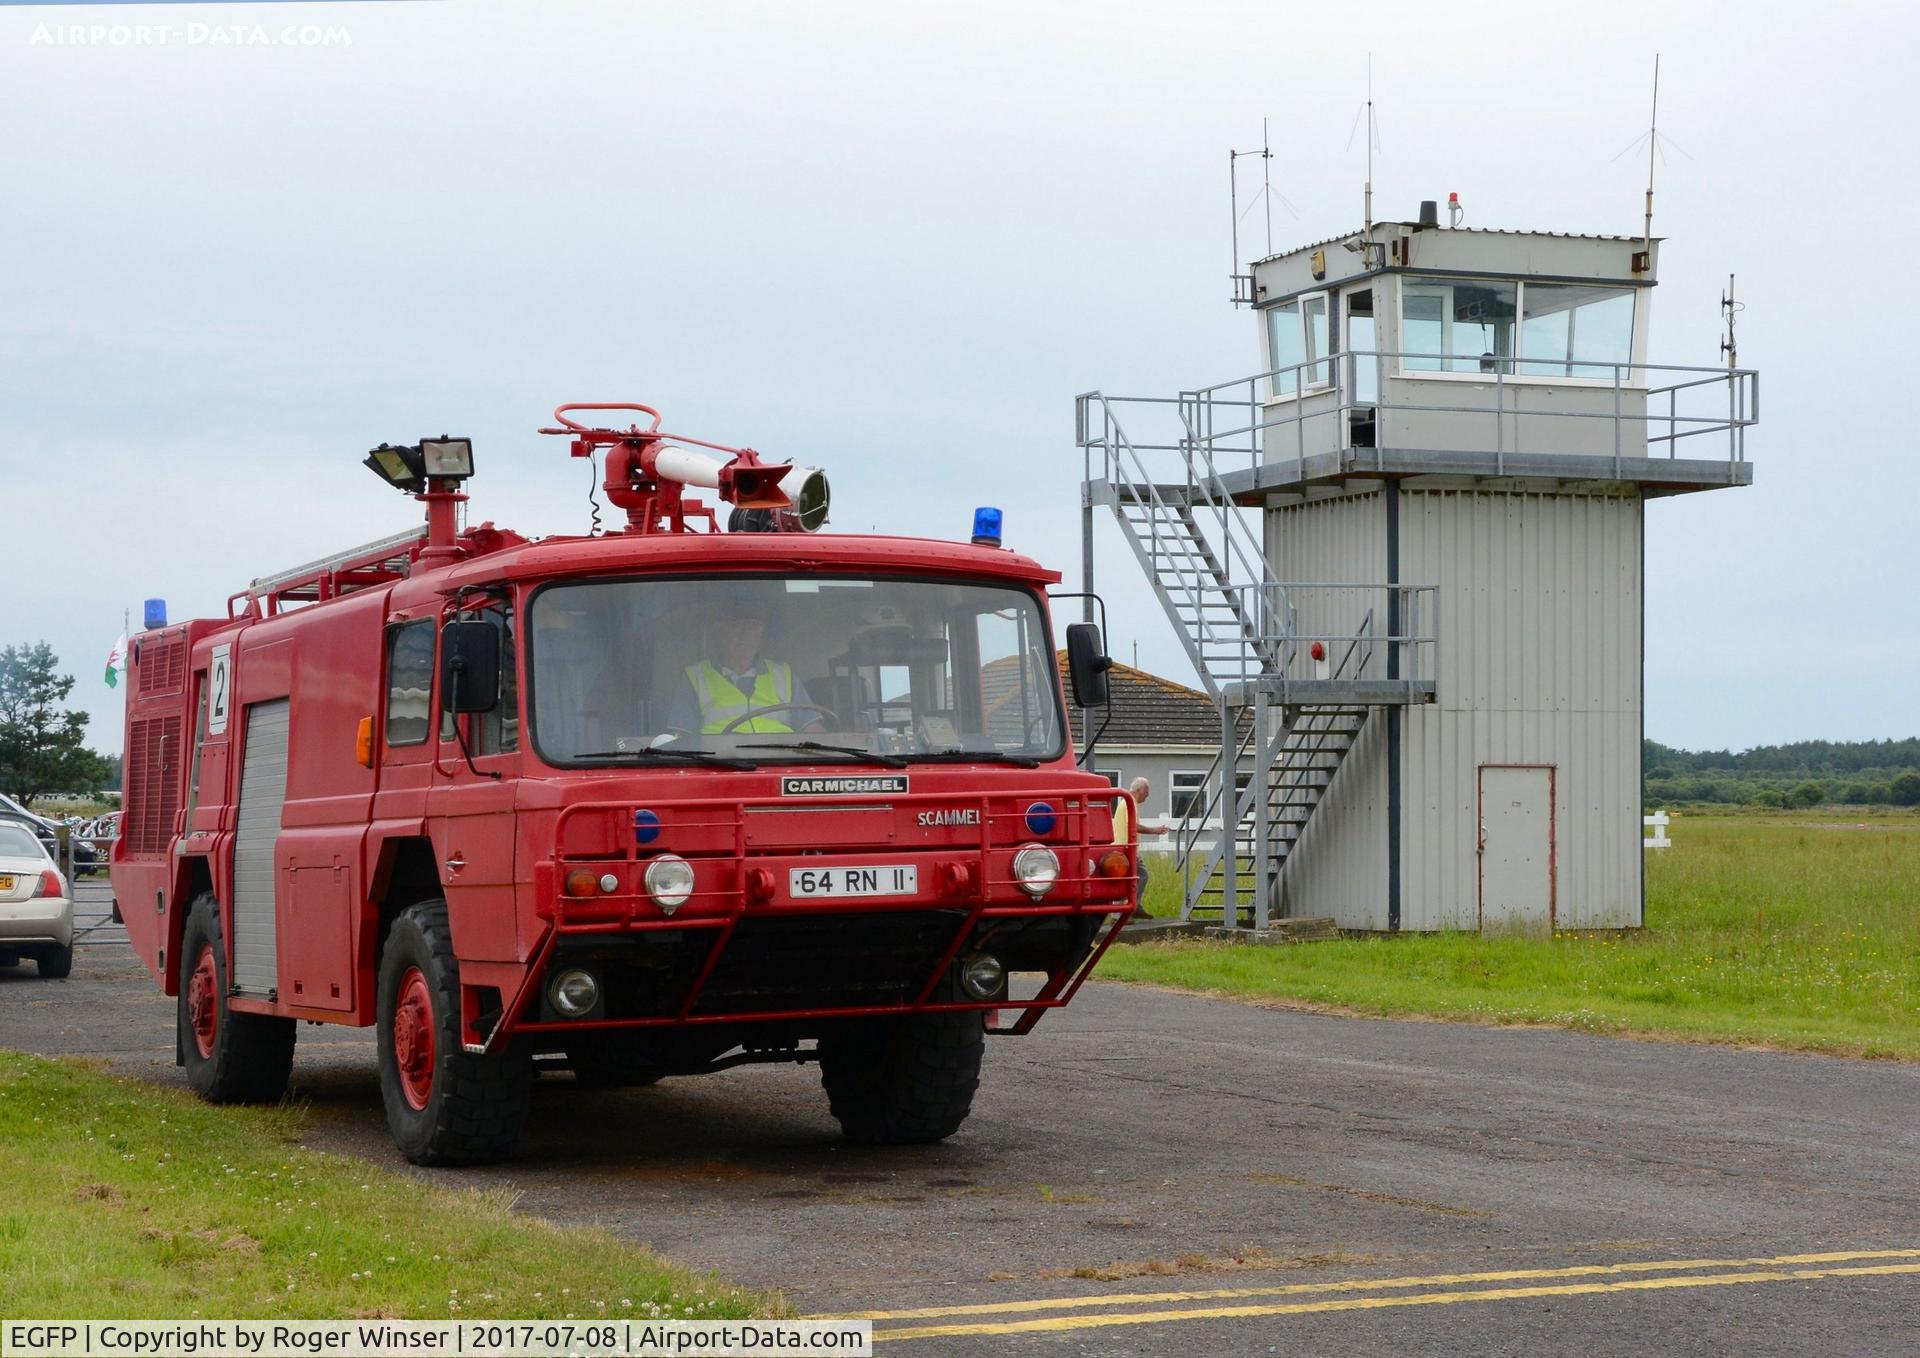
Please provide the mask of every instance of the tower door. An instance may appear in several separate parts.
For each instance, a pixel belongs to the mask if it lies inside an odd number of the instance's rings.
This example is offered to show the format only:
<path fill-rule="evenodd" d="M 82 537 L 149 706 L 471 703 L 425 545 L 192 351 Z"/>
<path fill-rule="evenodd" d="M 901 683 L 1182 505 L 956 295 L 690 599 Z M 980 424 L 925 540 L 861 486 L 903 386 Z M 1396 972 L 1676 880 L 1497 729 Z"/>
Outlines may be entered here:
<path fill-rule="evenodd" d="M 286 698 L 250 704 L 246 710 L 240 793 L 234 853 L 233 892 L 232 984 L 238 992 L 264 998 L 278 989 L 276 909 L 276 842 L 279 837 L 287 785 L 289 706 Z"/>
<path fill-rule="evenodd" d="M 1551 927 L 1554 919 L 1555 864 L 1554 769 L 1549 766 L 1482 765 L 1479 771 L 1480 831 L 1480 924 L 1482 929 L 1518 926 Z"/>

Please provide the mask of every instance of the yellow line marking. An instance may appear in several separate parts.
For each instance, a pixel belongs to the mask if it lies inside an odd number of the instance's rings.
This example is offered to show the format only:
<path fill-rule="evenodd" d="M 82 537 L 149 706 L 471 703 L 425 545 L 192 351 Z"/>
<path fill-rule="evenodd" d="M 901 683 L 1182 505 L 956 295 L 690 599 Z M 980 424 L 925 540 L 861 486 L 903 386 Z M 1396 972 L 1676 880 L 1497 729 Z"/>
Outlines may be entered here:
<path fill-rule="evenodd" d="M 1879 1259 L 1920 1259 L 1920 1249 L 1890 1249 L 1873 1251 L 1813 1253 L 1734 1259 L 1681 1259 L 1374 1279 L 1363 1279 L 1226 1289 L 1096 1294 L 1045 1299 L 847 1313 L 810 1317 L 816 1319 L 879 1321 L 1001 1314 L 1028 1311 L 1227 1299 L 1417 1287 L 1722 1268 L 1744 1268 L 1837 1263 Z"/>
<path fill-rule="evenodd" d="M 874 1341 L 976 1334 L 1005 1334 L 1099 1328 L 1206 1319 L 1226 1319 L 1478 1302 L 1827 1279 L 1832 1278 L 1920 1274 L 1920 1263 L 1843 1268 L 1712 1274 L 1530 1287 L 1428 1293 L 1394 1297 L 1366 1297 L 1308 1302 L 1171 1311 L 1128 1312 L 1061 1316 L 1005 1322 L 925 1326 L 876 1331 Z"/>

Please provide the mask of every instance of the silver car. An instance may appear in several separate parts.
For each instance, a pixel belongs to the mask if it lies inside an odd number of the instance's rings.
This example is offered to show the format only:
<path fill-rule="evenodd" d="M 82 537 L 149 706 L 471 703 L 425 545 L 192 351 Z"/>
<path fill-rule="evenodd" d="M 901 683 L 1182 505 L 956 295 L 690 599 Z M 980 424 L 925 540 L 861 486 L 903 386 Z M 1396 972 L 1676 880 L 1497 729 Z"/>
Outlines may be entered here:
<path fill-rule="evenodd" d="M 0 820 L 0 966 L 14 966 L 27 956 L 35 957 L 41 977 L 64 978 L 70 974 L 73 957 L 73 903 L 67 884 L 39 840 L 19 822 Z"/>

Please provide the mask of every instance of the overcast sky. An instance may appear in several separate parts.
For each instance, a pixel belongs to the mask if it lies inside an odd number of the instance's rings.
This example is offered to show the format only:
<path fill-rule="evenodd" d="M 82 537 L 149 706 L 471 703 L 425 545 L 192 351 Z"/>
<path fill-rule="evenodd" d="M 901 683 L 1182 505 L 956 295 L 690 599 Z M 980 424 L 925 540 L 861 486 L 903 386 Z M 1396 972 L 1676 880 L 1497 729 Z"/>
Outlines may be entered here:
<path fill-rule="evenodd" d="M 1256 319 L 1227 305 L 1226 151 L 1274 127 L 1279 248 L 1359 225 L 1363 145 L 1350 136 L 1371 52 L 1380 126 L 1375 215 L 1391 219 L 1458 190 L 1472 225 L 1631 234 L 1639 229 L 1645 157 L 1618 154 L 1645 131 L 1653 52 L 1662 53 L 1661 126 L 1675 148 L 1660 171 L 1656 232 L 1666 236 L 1649 358 L 1715 364 L 1725 275 L 1739 274 L 1741 361 L 1763 371 L 1754 488 L 1658 501 L 1648 510 L 1647 733 L 1689 747 L 1912 735 L 1920 650 L 1915 593 L 1915 455 L 1903 343 L 1914 335 L 1906 240 L 1919 214 L 1913 57 L 1920 28 L 1909 5 L 1333 5 L 495 4 L 423 3 L 0 6 L 0 641 L 49 641 L 74 674 L 100 749 L 120 748 L 120 700 L 100 680 L 124 610 L 163 595 L 175 619 L 217 612 L 251 578 L 409 525 L 416 509 L 359 465 L 370 445 L 448 431 L 477 440 L 473 513 L 531 533 L 582 531 L 587 470 L 534 431 L 563 400 L 640 400 L 664 408 L 672 428 L 830 469 L 838 528 L 963 537 L 975 503 L 1005 507 L 1009 543 L 1078 578 L 1078 456 L 1071 443 L 1073 393 L 1169 394 L 1257 369 Z M 1191 672 L 1109 523 L 1100 526 L 1115 655 L 1184 678 Z M 118 42 L 70 26 L 137 23 L 171 31 Z"/>

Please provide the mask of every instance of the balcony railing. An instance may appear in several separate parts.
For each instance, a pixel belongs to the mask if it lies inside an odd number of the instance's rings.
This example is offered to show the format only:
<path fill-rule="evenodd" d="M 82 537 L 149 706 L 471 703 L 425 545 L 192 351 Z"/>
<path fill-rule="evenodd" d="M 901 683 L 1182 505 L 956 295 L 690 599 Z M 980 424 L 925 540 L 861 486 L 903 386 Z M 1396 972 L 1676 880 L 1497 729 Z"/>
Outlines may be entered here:
<path fill-rule="evenodd" d="M 1758 371 L 1715 367 L 1349 350 L 1163 398 L 1100 397 L 1110 415 L 1124 409 L 1133 437 L 1127 451 L 1134 466 L 1119 466 L 1108 447 L 1107 479 L 1132 482 L 1146 466 L 1142 453 L 1167 452 L 1191 457 L 1197 445 L 1223 474 L 1294 459 L 1302 476 L 1307 458 L 1334 450 L 1429 451 L 1429 445 L 1402 437 L 1409 415 L 1469 437 L 1473 451 L 1492 454 L 1499 475 L 1509 455 L 1557 453 L 1576 440 L 1583 451 L 1620 460 L 1656 457 L 1720 460 L 1716 453 L 1695 453 L 1702 438 L 1723 451 L 1729 467 L 1745 463 L 1745 431 L 1759 420 Z M 1520 439 L 1521 421 L 1534 437 Z"/>

